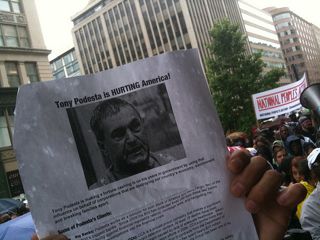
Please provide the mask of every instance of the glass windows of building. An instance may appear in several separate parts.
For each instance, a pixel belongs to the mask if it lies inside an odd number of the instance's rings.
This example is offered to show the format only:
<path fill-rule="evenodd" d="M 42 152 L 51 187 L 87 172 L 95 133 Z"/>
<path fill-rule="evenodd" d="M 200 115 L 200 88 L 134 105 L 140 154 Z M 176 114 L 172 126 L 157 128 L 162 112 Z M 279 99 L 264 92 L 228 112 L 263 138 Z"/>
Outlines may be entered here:
<path fill-rule="evenodd" d="M 162 53 L 166 51 L 181 49 L 186 49 L 188 45 L 190 48 L 191 46 L 185 21 L 182 12 L 181 6 L 179 0 L 161 1 L 155 0 L 149 1 L 143 0 L 139 1 L 147 31 L 148 37 L 150 41 L 151 49 L 154 55 Z"/>
<path fill-rule="evenodd" d="M 0 148 L 6 147 L 10 147 L 11 146 L 11 142 L 10 138 L 9 131 L 5 114 L 4 112 L 0 111 Z"/>
<path fill-rule="evenodd" d="M 73 61 L 73 54 L 68 54 L 64 56 L 63 55 L 63 60 L 65 65 L 67 65 Z"/>
<path fill-rule="evenodd" d="M 27 31 L 25 27 L 17 27 L 19 39 L 20 47 L 25 48 L 29 48 L 30 46 L 29 39 Z"/>
<path fill-rule="evenodd" d="M 80 74 L 80 70 L 78 62 L 75 56 L 75 52 L 73 51 L 67 54 L 67 55 L 63 57 L 64 63 L 66 69 L 67 75 L 68 77 L 75 76 Z M 100 67 L 102 67 L 101 65 Z"/>
<path fill-rule="evenodd" d="M 21 13 L 21 11 L 20 0 L 0 0 L 0 11 L 3 11 L 17 13 Z"/>
<path fill-rule="evenodd" d="M 284 64 L 282 63 L 278 63 L 265 61 L 266 64 L 268 68 L 277 68 L 281 69 L 285 68 Z"/>
<path fill-rule="evenodd" d="M 260 45 L 264 45 L 276 48 L 276 49 L 280 49 L 280 44 L 274 42 L 261 39 L 256 38 L 251 36 L 248 36 L 248 38 L 249 42 Z"/>
<path fill-rule="evenodd" d="M 0 112 L 0 148 L 13 146 L 12 145 L 12 139 L 11 139 L 13 134 L 14 128 L 13 113 L 14 109 L 13 107 L 11 108 L 1 109 Z"/>
<path fill-rule="evenodd" d="M 274 58 L 283 59 L 282 54 L 283 53 L 272 51 L 264 50 L 260 49 L 252 48 L 252 52 L 255 53 L 260 53 L 263 54 L 261 55 L 265 57 Z"/>
<path fill-rule="evenodd" d="M 77 61 L 76 63 L 70 64 L 66 67 L 66 69 L 68 76 L 74 76 L 75 73 L 79 72 L 79 65 Z"/>
<path fill-rule="evenodd" d="M 10 12 L 10 5 L 8 0 L 0 0 L 0 11 L 3 11 Z"/>
<path fill-rule="evenodd" d="M 78 76 L 80 75 L 80 70 L 77 58 L 76 57 L 74 49 L 72 49 L 68 51 L 63 55 L 55 59 L 50 62 L 51 66 L 52 66 L 54 79 L 58 79 L 67 77 Z"/>
<path fill-rule="evenodd" d="M 9 132 L 7 126 L 6 119 L 3 112 L 0 112 L 0 148 L 4 147 L 8 147 L 11 146 L 11 140 L 10 142 Z"/>
<path fill-rule="evenodd" d="M 12 25 L 8 25 L 2 24 L 4 25 L 0 25 L 0 46 L 7 47 L 19 47 L 26 48 L 30 47 L 28 34 L 27 31 L 26 27 Z"/>
<path fill-rule="evenodd" d="M 0 47 L 3 47 L 4 45 L 4 38 L 0 27 Z"/>
<path fill-rule="evenodd" d="M 14 13 L 21 13 L 20 0 L 11 0 L 11 4 L 12 10 Z"/>
<path fill-rule="evenodd" d="M 289 56 L 287 57 L 287 61 L 293 61 L 297 60 L 304 61 L 304 58 L 302 54 L 296 54 L 298 55 Z"/>
<path fill-rule="evenodd" d="M 54 79 L 59 79 L 67 77 L 66 76 L 64 70 L 65 69 L 60 69 L 59 71 L 55 71 L 53 75 L 54 77 Z"/>
<path fill-rule="evenodd" d="M 26 73 L 28 78 L 28 82 L 31 83 L 35 82 L 39 82 L 39 76 L 37 68 L 37 64 L 33 62 L 27 62 L 25 63 Z"/>
<path fill-rule="evenodd" d="M 290 18 L 290 14 L 288 13 L 283 13 L 278 15 L 277 15 L 273 17 L 273 18 L 275 22 L 281 20 L 282 19 L 286 19 Z"/>
<path fill-rule="evenodd" d="M 4 40 L 5 46 L 10 47 L 19 47 L 18 35 L 16 27 L 12 25 L 2 25 L 2 28 Z"/>
<path fill-rule="evenodd" d="M 291 23 L 289 22 L 284 22 L 282 23 L 276 24 L 276 26 L 275 26 L 277 30 L 279 30 L 283 28 L 285 28 L 291 26 Z"/>
<path fill-rule="evenodd" d="M 76 30 L 75 35 L 78 46 L 81 59 L 83 63 L 84 71 L 85 74 L 88 74 L 89 73 L 88 64 L 86 56 L 84 49 L 84 44 L 81 37 L 80 33 L 81 29 L 77 31 Z M 54 70 L 56 70 L 55 68 Z"/>
<path fill-rule="evenodd" d="M 5 62 L 6 74 L 7 72 L 8 83 L 10 87 L 18 87 L 20 84 L 20 78 L 18 69 L 17 62 Z"/>
<path fill-rule="evenodd" d="M 289 38 L 282 41 L 283 46 L 284 45 L 288 44 L 297 43 L 299 42 L 298 38 Z"/>
<path fill-rule="evenodd" d="M 55 71 L 56 71 L 62 68 L 63 66 L 62 59 L 57 59 L 59 60 L 54 61 L 53 65 L 52 63 L 53 69 Z"/>
<path fill-rule="evenodd" d="M 291 35 L 295 35 L 296 34 L 296 30 L 294 29 L 288 29 L 290 30 L 283 31 L 278 33 L 279 38 L 280 37 L 283 37 Z"/>

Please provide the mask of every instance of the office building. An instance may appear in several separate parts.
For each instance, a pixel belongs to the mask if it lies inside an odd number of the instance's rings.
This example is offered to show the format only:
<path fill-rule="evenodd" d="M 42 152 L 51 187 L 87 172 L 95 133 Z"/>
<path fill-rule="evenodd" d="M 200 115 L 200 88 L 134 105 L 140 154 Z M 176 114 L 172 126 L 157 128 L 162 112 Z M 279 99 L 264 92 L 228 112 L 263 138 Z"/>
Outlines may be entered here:
<path fill-rule="evenodd" d="M 202 61 L 210 55 L 206 47 L 210 41 L 209 31 L 212 27 L 214 23 L 227 17 L 231 22 L 240 24 L 241 28 L 244 33 L 243 23 L 237 0 L 220 0 L 218 1 L 208 0 L 116 0 L 112 1 L 108 0 L 91 0 L 85 9 L 84 9 L 72 18 L 74 24 L 73 33 L 75 47 L 82 73 L 87 74 L 93 73 L 108 69 L 140 59 L 160 54 L 164 52 L 198 47 Z"/>
<path fill-rule="evenodd" d="M 239 5 L 244 23 L 245 28 L 250 47 L 253 53 L 261 52 L 262 56 L 262 59 L 266 65 L 264 70 L 265 72 L 269 71 L 274 68 L 284 69 L 287 75 L 287 72 L 285 62 L 282 52 L 280 44 L 273 22 L 272 16 L 267 12 L 259 9 L 251 5 L 244 1 L 240 0 Z M 280 79 L 280 84 L 286 84 L 291 82 L 288 77 L 284 77 Z"/>
<path fill-rule="evenodd" d="M 51 59 L 50 63 L 53 73 L 53 77 L 54 79 L 58 79 L 72 77 L 81 75 L 79 66 L 78 61 L 76 57 L 75 50 L 76 49 L 72 48 L 58 56 L 52 60 Z"/>
<path fill-rule="evenodd" d="M 15 106 L 15 100 L 18 86 L 24 84 L 52 79 L 52 74 L 48 59 L 48 55 L 50 51 L 46 49 L 41 31 L 34 0 L 1 0 L 0 3 L 0 187 L 0 197 L 4 197 L 15 196 L 23 192 L 23 190 L 19 175 L 18 168 L 14 153 L 12 147 L 13 123 L 13 114 Z"/>
<path fill-rule="evenodd" d="M 286 63 L 290 78 L 294 81 L 301 78 L 306 71 L 309 84 L 320 82 L 320 51 L 317 39 L 315 34 L 313 25 L 296 14 L 292 12 L 289 8 L 268 8 L 267 10 L 272 14 L 274 22 Z"/>
<path fill-rule="evenodd" d="M 314 36 L 316 38 L 318 45 L 319 50 L 320 48 L 320 28 L 314 25 L 312 25 Z"/>

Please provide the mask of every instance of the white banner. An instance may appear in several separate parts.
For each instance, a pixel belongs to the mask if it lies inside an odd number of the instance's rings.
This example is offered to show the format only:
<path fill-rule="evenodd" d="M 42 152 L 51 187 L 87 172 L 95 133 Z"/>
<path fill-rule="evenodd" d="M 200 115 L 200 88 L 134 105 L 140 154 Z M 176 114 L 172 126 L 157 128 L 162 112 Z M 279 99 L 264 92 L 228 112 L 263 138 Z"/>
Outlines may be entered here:
<path fill-rule="evenodd" d="M 41 238 L 51 233 L 62 233 L 72 240 L 134 240 L 183 239 L 188 240 L 235 239 L 258 240 L 251 216 L 244 208 L 243 201 L 232 196 L 229 190 L 230 176 L 226 169 L 225 156 L 227 152 L 224 135 L 212 101 L 196 50 L 188 50 L 164 54 L 91 75 L 23 86 L 19 91 L 16 111 L 14 139 L 16 153 L 24 186 L 31 208 L 38 234 Z"/>
<path fill-rule="evenodd" d="M 278 116 L 287 113 L 289 113 L 300 108 L 301 108 L 300 100 L 300 96 L 303 90 L 307 87 L 307 83 L 306 74 L 298 81 L 278 88 L 267 91 L 259 93 L 252 95 L 253 102 L 256 116 L 257 120 L 269 118 Z"/>

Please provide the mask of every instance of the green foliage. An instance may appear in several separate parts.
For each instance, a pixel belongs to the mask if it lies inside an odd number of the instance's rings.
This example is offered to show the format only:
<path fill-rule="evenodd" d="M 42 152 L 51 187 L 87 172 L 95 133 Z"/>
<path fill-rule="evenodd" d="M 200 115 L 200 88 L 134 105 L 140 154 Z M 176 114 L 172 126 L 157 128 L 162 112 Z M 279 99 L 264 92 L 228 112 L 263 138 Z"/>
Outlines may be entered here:
<path fill-rule="evenodd" d="M 208 48 L 213 57 L 209 58 L 206 62 L 207 76 L 211 92 L 212 92 L 219 116 L 225 131 L 242 131 L 249 132 L 251 127 L 255 125 L 255 115 L 251 95 L 263 91 L 278 87 L 277 82 L 284 74 L 284 70 L 275 69 L 263 75 L 262 73 L 265 65 L 261 58 L 261 53 L 255 53 L 251 55 L 246 51 L 246 39 L 240 30 L 238 25 L 231 24 L 228 20 L 224 20 L 214 25 L 210 33 L 213 40 Z"/>

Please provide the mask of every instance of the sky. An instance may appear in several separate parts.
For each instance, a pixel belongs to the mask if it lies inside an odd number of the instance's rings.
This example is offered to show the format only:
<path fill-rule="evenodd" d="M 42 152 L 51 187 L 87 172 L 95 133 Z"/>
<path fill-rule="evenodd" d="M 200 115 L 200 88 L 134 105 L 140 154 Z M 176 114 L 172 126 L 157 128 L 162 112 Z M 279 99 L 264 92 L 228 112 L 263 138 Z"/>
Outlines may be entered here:
<path fill-rule="evenodd" d="M 35 0 L 44 39 L 47 49 L 52 51 L 48 58 L 51 60 L 74 46 L 71 31 L 73 24 L 70 18 L 83 9 L 90 0 Z M 262 8 L 274 6 L 277 7 L 289 7 L 294 12 L 306 20 L 320 27 L 320 13 L 319 15 L 320 4 L 320 0 L 247 0 L 245 1 L 258 8 Z"/>

